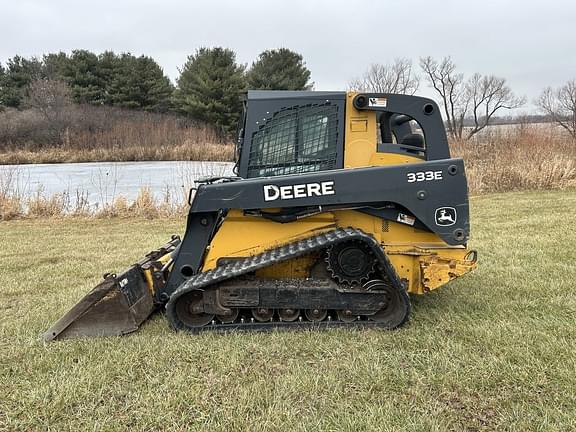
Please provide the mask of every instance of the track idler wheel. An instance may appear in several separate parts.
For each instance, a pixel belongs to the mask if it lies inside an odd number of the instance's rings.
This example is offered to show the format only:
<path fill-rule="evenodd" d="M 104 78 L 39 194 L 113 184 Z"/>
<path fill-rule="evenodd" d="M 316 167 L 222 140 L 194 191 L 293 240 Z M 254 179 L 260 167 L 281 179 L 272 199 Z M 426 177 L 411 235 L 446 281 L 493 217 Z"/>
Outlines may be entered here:
<path fill-rule="evenodd" d="M 385 293 L 386 301 L 381 305 L 381 309 L 375 313 L 367 317 L 371 320 L 383 324 L 390 329 L 399 327 L 408 321 L 411 309 L 410 301 L 407 292 L 403 289 L 399 290 L 393 287 L 381 280 L 372 280 L 365 284 L 363 288 L 370 291 L 379 291 Z"/>
<path fill-rule="evenodd" d="M 179 297 L 175 306 L 175 312 L 178 319 L 183 325 L 190 328 L 201 327 L 210 323 L 214 320 L 215 315 L 206 313 L 203 310 L 203 290 L 193 290 Z"/>

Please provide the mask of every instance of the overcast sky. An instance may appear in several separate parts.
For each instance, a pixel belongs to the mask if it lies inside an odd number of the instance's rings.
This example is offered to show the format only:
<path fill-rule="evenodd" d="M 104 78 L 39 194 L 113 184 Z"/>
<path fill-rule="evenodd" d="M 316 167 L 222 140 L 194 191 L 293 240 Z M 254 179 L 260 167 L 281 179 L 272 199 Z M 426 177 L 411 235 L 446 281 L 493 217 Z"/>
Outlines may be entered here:
<path fill-rule="evenodd" d="M 302 53 L 318 90 L 344 89 L 349 80 L 360 73 L 371 63 L 389 63 L 396 57 L 408 57 L 416 60 L 422 56 L 451 56 L 461 71 L 468 75 L 476 71 L 506 77 L 515 92 L 532 100 L 546 85 L 556 86 L 576 77 L 576 0 L 521 1 L 405 0 L 289 0 L 283 1 L 245 0 L 163 1 L 141 0 L 0 0 L 0 63 L 15 55 L 37 56 L 50 52 L 86 49 L 96 52 L 107 50 L 149 55 L 156 59 L 173 81 L 187 56 L 202 46 L 226 46 L 236 51 L 238 62 L 250 64 L 264 49 L 286 47 Z M 432 95 L 424 83 L 420 93 Z"/>

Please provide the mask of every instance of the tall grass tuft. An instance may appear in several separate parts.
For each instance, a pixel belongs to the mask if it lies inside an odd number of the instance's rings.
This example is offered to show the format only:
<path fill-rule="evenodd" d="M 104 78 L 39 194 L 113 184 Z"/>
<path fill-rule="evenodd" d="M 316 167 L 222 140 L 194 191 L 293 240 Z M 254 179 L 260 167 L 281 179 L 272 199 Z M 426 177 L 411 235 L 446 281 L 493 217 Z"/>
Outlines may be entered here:
<path fill-rule="evenodd" d="M 452 154 L 465 160 L 469 189 L 472 194 L 526 190 L 562 188 L 576 186 L 576 144 L 566 135 L 551 125 L 524 124 L 502 127 L 495 127 L 473 141 L 451 141 Z"/>
<path fill-rule="evenodd" d="M 7 220 L 17 219 L 22 217 L 24 213 L 22 208 L 22 204 L 21 200 L 17 197 L 5 195 L 0 192 L 0 221 Z"/>
<path fill-rule="evenodd" d="M 19 177 L 20 175 L 17 169 L 12 168 L 8 169 L 4 169 L 0 171 L 0 221 L 15 219 L 23 216 L 24 212 L 23 204 L 23 192 L 20 187 L 19 182 Z"/>

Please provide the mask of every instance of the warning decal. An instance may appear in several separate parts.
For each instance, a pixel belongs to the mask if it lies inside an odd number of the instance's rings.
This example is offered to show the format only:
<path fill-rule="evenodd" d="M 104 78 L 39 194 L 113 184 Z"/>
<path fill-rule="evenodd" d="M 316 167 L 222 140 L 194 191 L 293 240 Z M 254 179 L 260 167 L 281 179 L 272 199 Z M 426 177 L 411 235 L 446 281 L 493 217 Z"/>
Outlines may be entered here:
<path fill-rule="evenodd" d="M 381 98 L 375 97 L 370 97 L 369 100 L 369 106 L 372 107 L 386 107 L 387 105 L 387 98 L 379 97 Z"/>

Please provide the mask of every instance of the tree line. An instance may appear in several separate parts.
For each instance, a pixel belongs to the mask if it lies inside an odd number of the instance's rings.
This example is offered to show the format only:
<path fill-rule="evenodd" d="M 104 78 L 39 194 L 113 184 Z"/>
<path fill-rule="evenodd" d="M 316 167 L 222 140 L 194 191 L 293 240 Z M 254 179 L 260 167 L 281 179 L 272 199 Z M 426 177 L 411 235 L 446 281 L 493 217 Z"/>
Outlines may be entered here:
<path fill-rule="evenodd" d="M 174 86 L 155 60 L 147 56 L 135 56 L 129 53 L 118 54 L 111 51 L 98 54 L 85 50 L 47 54 L 40 58 L 13 57 L 0 67 L 0 107 L 34 108 L 55 125 L 64 106 L 71 101 L 81 104 L 110 106 L 156 112 L 172 112 L 182 114 L 212 126 L 223 135 L 231 136 L 236 127 L 241 108 L 241 94 L 248 89 L 291 90 L 312 90 L 311 74 L 301 54 L 285 48 L 267 50 L 261 53 L 249 67 L 238 63 L 234 51 L 220 47 L 199 49 L 185 61 Z M 349 81 L 348 90 L 388 93 L 415 94 L 423 82 L 433 90 L 442 109 L 449 135 L 455 139 L 469 139 L 493 123 L 498 113 L 524 106 L 527 98 L 516 95 L 503 77 L 476 73 L 468 77 L 464 76 L 450 57 L 439 59 L 422 57 L 415 68 L 411 59 L 399 58 L 388 64 L 371 64 L 361 76 Z M 542 114 L 565 129 L 576 141 L 576 79 L 556 88 L 546 88 L 534 102 Z"/>
<path fill-rule="evenodd" d="M 199 48 L 182 66 L 174 86 L 155 60 L 143 55 L 138 57 L 128 53 L 119 54 L 109 51 L 99 54 L 84 50 L 76 50 L 69 54 L 63 52 L 47 54 L 39 58 L 13 57 L 0 67 L 0 108 L 9 107 L 18 109 L 33 108 L 48 116 L 55 117 L 68 102 L 93 105 L 102 105 L 156 112 L 172 112 L 184 114 L 196 120 L 210 124 L 225 135 L 235 130 L 241 108 L 241 95 L 246 89 L 295 90 L 311 90 L 310 73 L 304 62 L 302 55 L 285 48 L 263 51 L 249 68 L 237 63 L 235 54 L 230 48 Z"/>

